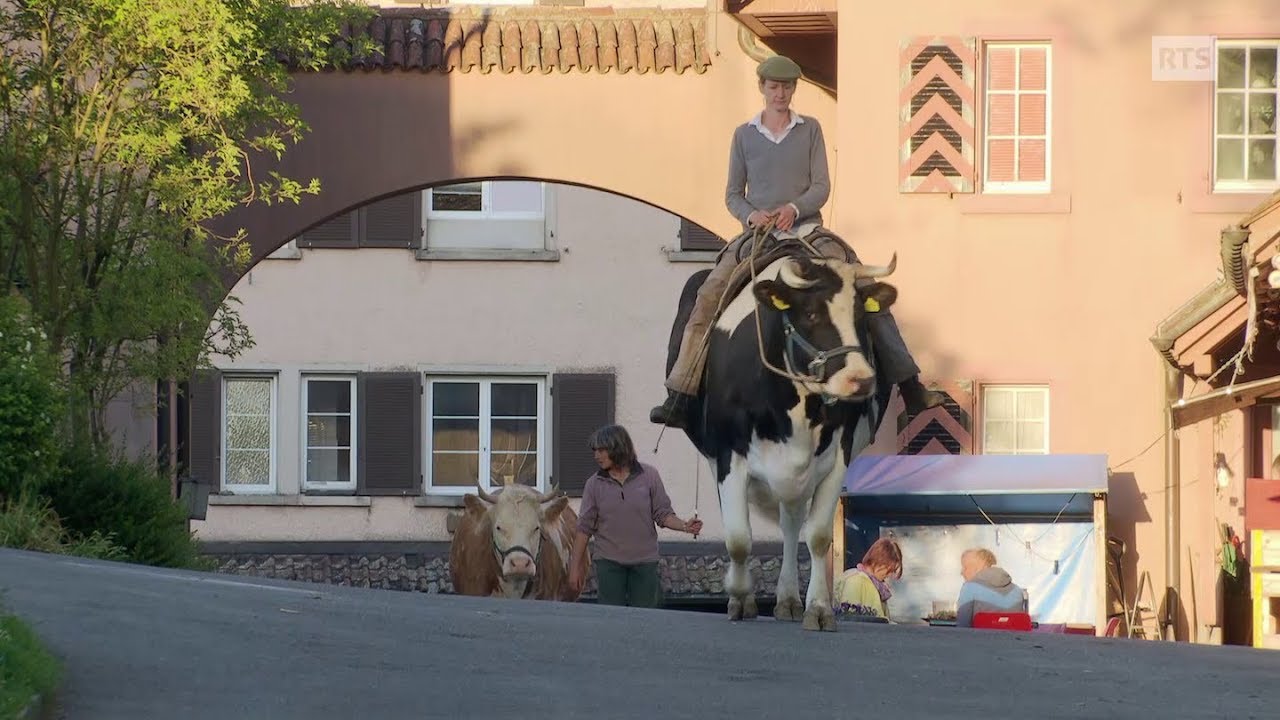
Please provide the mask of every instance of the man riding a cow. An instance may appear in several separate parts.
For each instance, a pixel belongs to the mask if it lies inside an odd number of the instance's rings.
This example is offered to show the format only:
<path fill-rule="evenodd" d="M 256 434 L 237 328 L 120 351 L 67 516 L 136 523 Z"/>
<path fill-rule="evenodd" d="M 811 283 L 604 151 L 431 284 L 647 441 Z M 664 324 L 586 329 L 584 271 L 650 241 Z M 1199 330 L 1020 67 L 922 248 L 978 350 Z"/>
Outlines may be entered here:
<path fill-rule="evenodd" d="M 897 297 L 896 288 L 879 280 L 893 273 L 897 257 L 884 267 L 864 265 L 842 240 L 822 227 L 820 210 L 830 193 L 822 131 L 815 119 L 789 109 L 801 68 L 785 57 L 772 57 L 759 65 L 758 74 L 765 105 L 761 113 L 734 131 L 725 203 L 746 229 L 724 249 L 714 269 L 695 273 L 685 284 L 669 342 L 667 364 L 668 401 L 651 412 L 651 421 L 681 428 L 715 472 L 729 562 L 724 581 L 730 620 L 754 619 L 757 609 L 749 563 L 752 545 L 750 507 L 776 522 L 782 531 L 783 555 L 776 587 L 775 619 L 802 622 L 805 630 L 835 630 L 830 587 L 832 522 L 849 462 L 872 443 L 894 385 L 898 386 L 909 414 L 940 405 L 944 397 L 921 386 L 917 368 L 889 311 Z M 807 594 L 800 594 L 797 548 L 803 537 L 811 562 Z"/>
<path fill-rule="evenodd" d="M 799 237 L 824 256 L 857 263 L 857 256 L 847 245 L 822 227 L 821 208 L 831 195 L 823 132 L 816 118 L 799 114 L 790 108 L 801 69 L 795 62 L 783 56 L 772 56 L 757 67 L 759 87 L 764 99 L 763 111 L 736 129 L 731 144 L 726 200 L 729 211 L 742 223 L 745 231 L 727 245 L 698 291 L 696 302 L 683 333 L 679 352 L 667 378 L 668 399 L 649 413 L 651 422 L 679 428 L 686 427 L 689 402 L 699 391 L 705 366 L 707 337 L 725 294 L 749 270 L 746 258 L 755 231 L 772 222 L 776 237 Z M 874 342 L 881 377 L 898 386 L 908 413 L 914 414 L 943 403 L 942 394 L 925 389 L 918 379 L 919 369 L 910 354 L 891 314 L 887 311 L 868 317 L 868 328 Z"/>

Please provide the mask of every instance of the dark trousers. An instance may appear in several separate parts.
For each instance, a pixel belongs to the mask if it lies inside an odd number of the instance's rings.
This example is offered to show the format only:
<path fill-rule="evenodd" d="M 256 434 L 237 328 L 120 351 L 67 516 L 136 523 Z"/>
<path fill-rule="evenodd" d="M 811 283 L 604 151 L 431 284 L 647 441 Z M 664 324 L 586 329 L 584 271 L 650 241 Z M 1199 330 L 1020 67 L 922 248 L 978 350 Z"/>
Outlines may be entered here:
<path fill-rule="evenodd" d="M 657 562 L 627 565 L 604 559 L 595 559 L 595 566 L 598 592 L 597 603 L 601 605 L 622 605 L 636 607 L 656 608 L 661 605 L 663 595 Z"/>

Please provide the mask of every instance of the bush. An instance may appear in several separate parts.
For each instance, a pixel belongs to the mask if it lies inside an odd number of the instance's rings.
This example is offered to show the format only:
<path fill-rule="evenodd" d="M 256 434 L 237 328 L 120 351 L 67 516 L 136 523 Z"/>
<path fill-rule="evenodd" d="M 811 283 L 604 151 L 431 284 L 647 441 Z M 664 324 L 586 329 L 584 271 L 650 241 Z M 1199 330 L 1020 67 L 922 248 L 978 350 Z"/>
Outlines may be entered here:
<path fill-rule="evenodd" d="M 187 511 L 170 498 L 170 481 L 144 462 L 113 456 L 100 449 L 70 448 L 63 453 L 61 475 L 43 490 L 65 527 L 72 532 L 91 537 L 96 532 L 109 537 L 123 549 L 128 561 L 155 566 L 182 568 L 208 569 L 210 562 L 199 555 L 198 544 L 187 528 Z"/>
<path fill-rule="evenodd" d="M 19 296 L 0 296 L 0 502 L 37 489 L 54 474 L 58 458 L 59 422 L 65 407 L 59 365 L 42 332 L 31 325 L 28 305 Z"/>
<path fill-rule="evenodd" d="M 24 497 L 7 501 L 0 507 L 0 546 L 27 550 L 112 560 L 122 560 L 126 558 L 124 550 L 114 543 L 110 536 L 96 531 L 84 538 L 66 530 L 45 498 Z"/>

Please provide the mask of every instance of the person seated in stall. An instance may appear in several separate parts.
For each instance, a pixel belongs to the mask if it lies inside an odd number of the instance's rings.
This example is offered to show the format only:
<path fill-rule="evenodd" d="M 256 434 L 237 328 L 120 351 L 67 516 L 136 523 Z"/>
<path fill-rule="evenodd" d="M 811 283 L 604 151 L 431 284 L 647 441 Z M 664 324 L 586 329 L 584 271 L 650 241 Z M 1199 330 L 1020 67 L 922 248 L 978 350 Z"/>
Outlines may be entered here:
<path fill-rule="evenodd" d="M 972 627 L 974 615 L 980 612 L 1028 612 L 1026 591 L 1014 583 L 1008 573 L 997 565 L 997 559 L 993 552 L 985 548 L 972 548 L 961 554 L 961 573 L 965 580 L 957 600 L 956 627 Z"/>
<path fill-rule="evenodd" d="M 892 594 L 887 582 L 890 576 L 901 578 L 903 565 L 902 553 L 898 544 L 890 538 L 880 538 L 870 546 L 857 566 L 848 570 L 837 580 L 834 590 L 834 599 L 836 610 L 843 604 L 860 605 L 872 610 L 876 616 L 888 619 L 887 602 Z"/>

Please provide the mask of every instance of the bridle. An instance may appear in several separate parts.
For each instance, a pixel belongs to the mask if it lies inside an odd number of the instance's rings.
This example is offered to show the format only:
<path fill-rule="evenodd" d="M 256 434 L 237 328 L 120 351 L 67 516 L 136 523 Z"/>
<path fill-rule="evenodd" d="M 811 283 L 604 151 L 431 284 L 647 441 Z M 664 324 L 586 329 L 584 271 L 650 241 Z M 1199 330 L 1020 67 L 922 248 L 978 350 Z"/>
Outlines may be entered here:
<path fill-rule="evenodd" d="M 803 377 L 805 382 L 810 382 L 822 386 L 828 378 L 826 363 L 831 359 L 864 349 L 859 345 L 843 345 L 827 350 L 820 350 L 804 337 L 794 325 L 786 311 L 781 311 L 781 316 L 785 341 L 783 360 L 793 379 Z M 801 376 L 795 374 L 795 369 L 799 364 L 796 357 L 797 350 L 803 352 L 809 359 L 807 366 L 808 375 Z M 838 401 L 838 397 L 824 390 L 820 392 L 824 405 L 831 405 Z"/>
<path fill-rule="evenodd" d="M 502 568 L 508 555 L 518 551 L 526 553 L 536 564 L 538 555 L 522 545 L 514 545 L 504 550 L 500 548 L 495 540 L 491 540 L 493 550 L 498 561 L 499 569 L 499 577 L 502 578 Z M 526 597 L 532 593 L 534 585 L 533 578 L 527 578 L 525 588 L 522 596 Z M 543 536 L 539 533 L 539 551 Z"/>
<path fill-rule="evenodd" d="M 821 388 L 827 380 L 826 364 L 828 360 L 862 350 L 861 345 L 844 345 L 821 351 L 797 329 L 785 310 L 780 311 L 785 339 L 783 358 L 786 369 L 778 368 L 768 361 L 764 348 L 758 301 L 754 309 L 757 342 L 760 359 L 766 368 L 778 375 L 796 382 L 815 385 Z M 756 260 L 763 237 L 767 237 L 776 223 L 772 219 L 766 224 L 756 228 L 752 238 L 753 246 L 748 262 L 752 272 L 752 285 L 757 282 Z M 794 356 L 798 349 L 810 358 L 806 366 L 807 374 L 796 373 L 796 369 L 799 364 Z M 832 405 L 839 401 L 839 397 L 831 394 L 824 389 L 820 389 L 817 394 L 821 395 L 824 405 Z M 816 256 L 820 253 L 800 239 Z"/>

